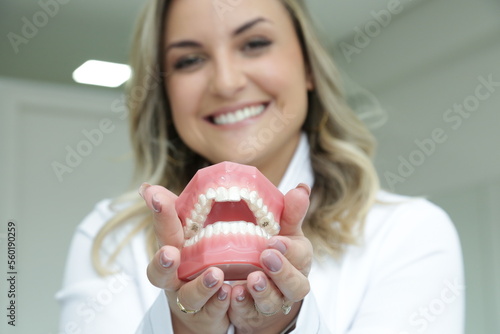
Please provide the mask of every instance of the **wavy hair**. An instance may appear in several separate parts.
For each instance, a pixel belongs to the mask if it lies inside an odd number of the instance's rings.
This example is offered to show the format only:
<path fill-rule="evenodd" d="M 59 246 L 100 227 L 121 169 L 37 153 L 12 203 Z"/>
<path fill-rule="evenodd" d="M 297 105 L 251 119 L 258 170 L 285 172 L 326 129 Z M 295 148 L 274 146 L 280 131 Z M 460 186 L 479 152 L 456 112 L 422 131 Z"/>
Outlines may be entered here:
<path fill-rule="evenodd" d="M 374 202 L 380 184 L 371 159 L 375 147 L 372 135 L 347 104 L 340 84 L 341 78 L 330 57 L 318 39 L 304 5 L 300 0 L 280 0 L 289 12 L 302 48 L 305 60 L 314 81 L 314 90 L 308 93 L 309 102 L 307 116 L 302 129 L 307 135 L 310 147 L 310 157 L 315 179 L 310 199 L 311 203 L 303 225 L 304 232 L 313 244 L 316 255 L 327 254 L 337 257 L 342 253 L 346 245 L 358 243 L 367 213 Z M 187 147 L 179 137 L 174 126 L 163 81 L 163 62 L 161 54 L 166 13 L 170 0 L 149 0 L 138 20 L 133 41 L 131 59 L 133 75 L 127 87 L 130 133 L 135 159 L 135 175 L 136 185 L 143 181 L 164 186 L 178 195 L 198 170 L 210 163 Z M 128 193 L 127 198 L 133 197 L 133 204 L 121 211 L 104 225 L 94 240 L 92 251 L 93 264 L 100 275 L 110 273 L 109 267 L 121 251 L 138 232 L 146 232 L 148 253 L 151 257 L 159 249 L 154 234 L 150 213 L 139 196 Z M 132 228 L 105 261 L 101 252 L 105 239 L 116 230 L 132 223 Z"/>

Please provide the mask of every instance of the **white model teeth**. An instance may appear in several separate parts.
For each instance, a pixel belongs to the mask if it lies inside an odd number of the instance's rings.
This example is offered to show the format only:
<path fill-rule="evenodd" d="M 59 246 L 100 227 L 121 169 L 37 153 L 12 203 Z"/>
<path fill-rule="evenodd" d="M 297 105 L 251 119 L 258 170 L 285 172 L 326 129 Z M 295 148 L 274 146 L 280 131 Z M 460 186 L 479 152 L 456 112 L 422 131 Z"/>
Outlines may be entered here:
<path fill-rule="evenodd" d="M 231 235 L 229 234 L 238 235 L 248 235 L 259 236 L 263 238 L 270 239 L 271 235 L 266 231 L 260 227 L 252 223 L 241 221 L 236 222 L 217 222 L 213 224 L 208 225 L 197 234 L 184 242 L 184 247 L 192 246 L 194 245 L 204 238 L 209 238 L 220 235 Z"/>
<path fill-rule="evenodd" d="M 185 238 L 189 239 L 201 233 L 213 233 L 217 234 L 224 233 L 230 233 L 230 230 L 223 230 L 219 231 L 214 230 L 215 227 L 211 227 L 209 231 L 204 231 L 209 227 L 202 228 L 205 222 L 214 202 L 237 202 L 241 200 L 245 201 L 255 217 L 258 225 L 261 228 L 269 235 L 276 235 L 280 229 L 279 223 L 275 221 L 273 213 L 269 211 L 263 200 L 255 190 L 251 191 L 246 188 L 241 188 L 234 186 L 230 188 L 218 187 L 217 189 L 209 188 L 205 194 L 198 195 L 198 202 L 194 204 L 194 208 L 191 212 L 190 217 L 186 219 L 186 223 L 184 229 Z"/>
<path fill-rule="evenodd" d="M 261 114 L 265 109 L 265 105 L 259 105 L 257 106 L 252 106 L 243 108 L 238 110 L 234 112 L 224 114 L 214 117 L 214 123 L 218 125 L 233 124 Z"/>

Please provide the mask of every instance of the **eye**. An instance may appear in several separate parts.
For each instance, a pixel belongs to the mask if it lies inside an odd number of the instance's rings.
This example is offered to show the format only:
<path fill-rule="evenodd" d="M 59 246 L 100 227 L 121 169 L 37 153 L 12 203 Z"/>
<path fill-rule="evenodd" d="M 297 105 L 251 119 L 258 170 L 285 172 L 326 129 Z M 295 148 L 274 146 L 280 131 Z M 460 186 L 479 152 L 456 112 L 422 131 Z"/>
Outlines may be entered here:
<path fill-rule="evenodd" d="M 175 62 L 173 66 L 175 70 L 191 70 L 195 68 L 202 63 L 205 59 L 203 56 L 199 55 L 190 55 L 182 57 L 177 61 Z"/>
<path fill-rule="evenodd" d="M 255 38 L 250 40 L 249 40 L 242 48 L 244 52 L 250 55 L 255 55 L 259 54 L 267 49 L 272 43 L 270 40 L 263 38 Z"/>

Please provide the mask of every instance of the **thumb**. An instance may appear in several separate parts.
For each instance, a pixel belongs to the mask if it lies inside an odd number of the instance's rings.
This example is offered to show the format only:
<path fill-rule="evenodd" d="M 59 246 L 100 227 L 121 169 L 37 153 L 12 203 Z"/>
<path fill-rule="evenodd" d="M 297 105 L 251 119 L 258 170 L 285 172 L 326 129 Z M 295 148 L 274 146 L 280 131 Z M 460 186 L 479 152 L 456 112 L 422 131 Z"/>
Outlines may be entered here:
<path fill-rule="evenodd" d="M 184 233 L 182 225 L 175 208 L 175 203 L 177 196 L 164 187 L 157 186 L 142 185 L 141 193 L 147 205 L 153 212 L 153 216 L 155 233 L 159 242 L 160 246 L 169 245 L 181 249 L 184 242 Z"/>
<path fill-rule="evenodd" d="M 309 203 L 310 188 L 306 184 L 300 183 L 296 188 L 289 191 L 284 197 L 284 209 L 281 218 L 280 224 L 281 228 L 279 234 L 286 236 L 303 236 L 302 227 L 302 223 L 308 209 L 310 202 Z"/>

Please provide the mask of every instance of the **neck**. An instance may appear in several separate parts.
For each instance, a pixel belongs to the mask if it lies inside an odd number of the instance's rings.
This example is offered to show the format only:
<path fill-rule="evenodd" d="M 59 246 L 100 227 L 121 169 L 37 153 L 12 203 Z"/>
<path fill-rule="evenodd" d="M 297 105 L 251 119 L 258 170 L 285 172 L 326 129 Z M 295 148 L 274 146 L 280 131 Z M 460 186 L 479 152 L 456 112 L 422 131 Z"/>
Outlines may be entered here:
<path fill-rule="evenodd" d="M 257 161 L 255 165 L 259 170 L 262 174 L 263 173 L 277 188 L 284 175 L 291 161 L 298 146 L 301 136 L 300 132 L 298 135 L 290 139 L 291 145 L 287 145 L 278 151 L 268 157 L 262 158 L 261 161 Z"/>

